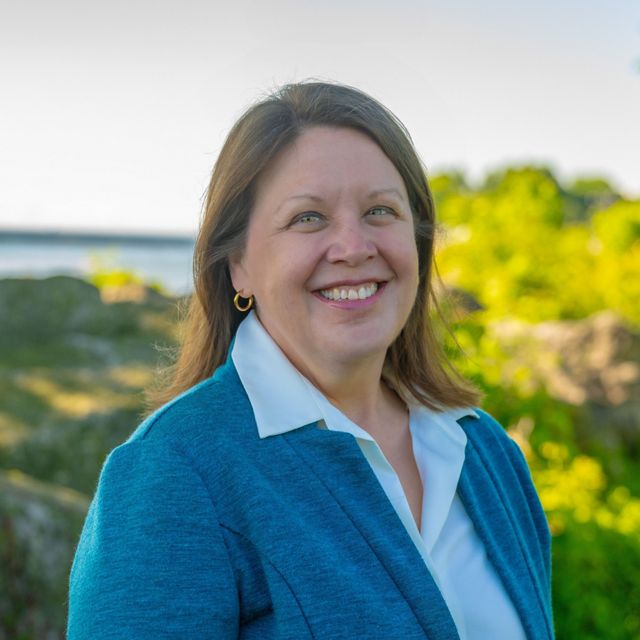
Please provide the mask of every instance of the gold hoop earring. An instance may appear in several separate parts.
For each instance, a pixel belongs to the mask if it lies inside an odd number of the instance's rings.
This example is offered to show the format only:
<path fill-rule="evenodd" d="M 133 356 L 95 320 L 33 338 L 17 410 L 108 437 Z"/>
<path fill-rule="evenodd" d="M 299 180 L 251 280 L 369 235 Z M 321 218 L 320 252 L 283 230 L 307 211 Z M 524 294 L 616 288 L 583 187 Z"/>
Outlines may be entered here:
<path fill-rule="evenodd" d="M 240 303 L 240 299 L 242 298 L 241 293 L 237 292 L 233 299 L 233 303 L 236 309 L 241 312 L 245 312 L 251 309 L 253 305 L 254 301 L 254 296 L 252 295 L 248 298 L 246 298 L 247 302 L 244 306 Z"/>

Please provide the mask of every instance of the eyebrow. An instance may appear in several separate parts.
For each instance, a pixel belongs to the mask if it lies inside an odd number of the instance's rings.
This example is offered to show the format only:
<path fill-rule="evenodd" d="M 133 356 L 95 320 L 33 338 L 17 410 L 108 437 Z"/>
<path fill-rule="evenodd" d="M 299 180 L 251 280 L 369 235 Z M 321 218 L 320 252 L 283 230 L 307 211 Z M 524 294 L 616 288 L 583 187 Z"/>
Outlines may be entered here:
<path fill-rule="evenodd" d="M 399 189 L 394 187 L 390 188 L 386 188 L 374 190 L 370 192 L 367 196 L 369 198 L 373 198 L 377 197 L 381 195 L 388 194 L 390 193 L 395 195 L 401 200 L 405 199 L 403 195 Z"/>
<path fill-rule="evenodd" d="M 365 198 L 370 199 L 375 198 L 381 195 L 390 194 L 396 195 L 401 201 L 406 201 L 400 190 L 394 187 L 389 188 L 375 189 L 367 194 Z M 305 193 L 301 194 L 296 194 L 285 199 L 280 206 L 279 209 L 287 202 L 291 200 L 305 199 L 320 203 L 324 202 L 324 198 L 311 193 Z"/>

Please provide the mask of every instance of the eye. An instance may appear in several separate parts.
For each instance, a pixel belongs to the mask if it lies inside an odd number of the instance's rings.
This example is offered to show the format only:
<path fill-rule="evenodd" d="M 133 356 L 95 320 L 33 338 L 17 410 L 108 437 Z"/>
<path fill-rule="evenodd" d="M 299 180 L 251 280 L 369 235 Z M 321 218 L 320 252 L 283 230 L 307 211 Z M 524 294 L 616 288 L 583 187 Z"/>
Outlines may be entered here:
<path fill-rule="evenodd" d="M 323 221 L 323 216 L 317 212 L 309 211 L 311 212 L 305 212 L 300 214 L 293 219 L 291 225 L 295 225 L 308 226 L 319 224 Z"/>
<path fill-rule="evenodd" d="M 367 211 L 367 215 L 376 218 L 383 218 L 387 216 L 396 216 L 395 211 L 389 207 L 383 206 L 377 206 L 372 208 Z"/>

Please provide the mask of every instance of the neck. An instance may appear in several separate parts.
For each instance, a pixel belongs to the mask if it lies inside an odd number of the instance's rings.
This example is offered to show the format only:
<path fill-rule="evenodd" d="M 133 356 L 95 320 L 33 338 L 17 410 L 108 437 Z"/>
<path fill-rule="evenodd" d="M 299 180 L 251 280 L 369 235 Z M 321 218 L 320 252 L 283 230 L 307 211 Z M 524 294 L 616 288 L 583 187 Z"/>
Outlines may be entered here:
<path fill-rule="evenodd" d="M 382 378 L 384 359 L 378 357 L 359 362 L 355 365 L 335 364 L 330 368 L 311 368 L 294 362 L 299 371 L 326 396 L 328 400 L 351 420 L 365 430 L 378 441 L 387 439 L 394 434 L 399 434 L 396 428 L 398 418 L 406 416 L 406 405 L 387 385 Z"/>

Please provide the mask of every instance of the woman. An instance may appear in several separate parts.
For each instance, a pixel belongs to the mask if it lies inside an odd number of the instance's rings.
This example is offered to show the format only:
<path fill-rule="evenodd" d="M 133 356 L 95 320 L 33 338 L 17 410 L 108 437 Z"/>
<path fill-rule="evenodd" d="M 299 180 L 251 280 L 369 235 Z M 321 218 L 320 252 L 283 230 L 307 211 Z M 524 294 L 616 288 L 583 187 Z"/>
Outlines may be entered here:
<path fill-rule="evenodd" d="M 549 532 L 524 459 L 502 428 L 474 406 L 477 394 L 447 367 L 429 321 L 435 213 L 423 170 L 404 128 L 382 105 L 356 89 L 335 84 L 303 83 L 289 85 L 249 109 L 232 129 L 214 170 L 195 254 L 195 292 L 174 379 L 156 411 L 106 461 L 71 571 L 68 638 L 76 638 L 445 639 L 540 639 L 553 637 L 550 597 Z"/>

